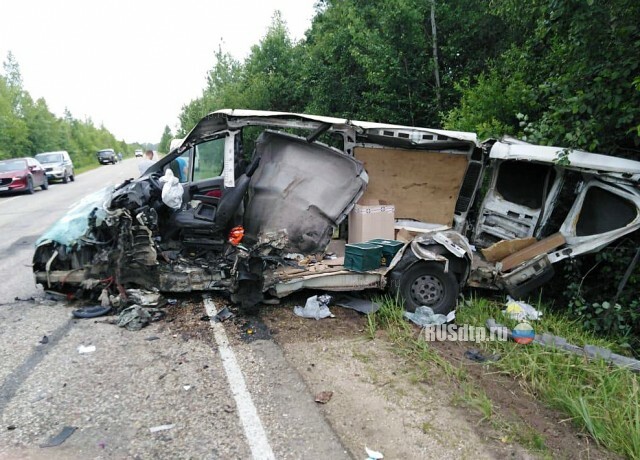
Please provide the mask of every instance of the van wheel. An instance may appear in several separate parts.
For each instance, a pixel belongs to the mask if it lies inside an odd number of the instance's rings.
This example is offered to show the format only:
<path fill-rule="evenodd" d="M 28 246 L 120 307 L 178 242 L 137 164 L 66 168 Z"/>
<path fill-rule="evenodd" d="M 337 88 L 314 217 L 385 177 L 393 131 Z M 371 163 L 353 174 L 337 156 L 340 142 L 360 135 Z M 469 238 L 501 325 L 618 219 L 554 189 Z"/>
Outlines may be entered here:
<path fill-rule="evenodd" d="M 62 181 L 65 184 L 67 184 L 69 181 L 68 173 L 65 171 Z"/>
<path fill-rule="evenodd" d="M 444 269 L 445 265 L 439 262 L 418 262 L 413 265 L 400 276 L 399 293 L 403 298 L 405 303 L 405 310 L 413 312 L 418 306 L 428 306 L 437 314 L 446 314 L 454 309 L 459 291 L 459 284 L 452 272 L 445 273 Z"/>

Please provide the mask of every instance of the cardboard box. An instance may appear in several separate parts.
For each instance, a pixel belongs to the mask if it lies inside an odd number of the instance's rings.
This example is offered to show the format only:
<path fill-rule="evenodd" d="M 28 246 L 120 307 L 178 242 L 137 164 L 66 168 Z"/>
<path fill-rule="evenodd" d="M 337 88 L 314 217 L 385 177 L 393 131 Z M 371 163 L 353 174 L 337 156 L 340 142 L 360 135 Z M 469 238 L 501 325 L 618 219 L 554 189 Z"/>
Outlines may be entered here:
<path fill-rule="evenodd" d="M 381 200 L 364 200 L 354 206 L 354 208 L 349 215 L 349 221 L 348 243 L 355 243 L 363 242 L 378 238 L 385 239 L 394 239 L 395 211 L 395 206 Z"/>

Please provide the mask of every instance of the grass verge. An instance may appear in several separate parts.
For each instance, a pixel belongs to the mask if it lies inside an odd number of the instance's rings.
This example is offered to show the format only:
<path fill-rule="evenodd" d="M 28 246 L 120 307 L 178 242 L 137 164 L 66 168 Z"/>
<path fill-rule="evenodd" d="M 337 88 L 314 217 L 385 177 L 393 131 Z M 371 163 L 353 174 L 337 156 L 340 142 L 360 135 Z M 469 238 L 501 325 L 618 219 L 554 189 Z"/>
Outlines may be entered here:
<path fill-rule="evenodd" d="M 519 345 L 512 342 L 482 342 L 480 347 L 491 353 L 500 353 L 502 358 L 493 368 L 520 380 L 528 392 L 544 401 L 549 405 L 567 414 L 578 427 L 585 430 L 601 445 L 613 451 L 631 458 L 640 458 L 640 381 L 639 376 L 627 370 L 610 365 L 603 360 L 589 360 L 582 356 L 535 344 Z M 564 337 L 571 343 L 580 346 L 587 344 L 598 345 L 620 353 L 621 349 L 617 343 L 584 331 L 577 322 L 559 314 L 550 312 L 542 304 L 535 307 L 543 312 L 542 319 L 531 324 L 537 333 L 547 332 Z M 473 298 L 463 301 L 457 312 L 457 323 L 483 326 L 487 318 L 492 317 L 512 328 L 515 322 L 504 317 L 501 312 L 503 306 L 481 298 Z"/>
<path fill-rule="evenodd" d="M 435 366 L 438 370 L 439 376 L 442 372 L 454 385 L 450 388 L 454 393 L 453 403 L 476 411 L 480 417 L 478 423 L 487 422 L 495 429 L 501 433 L 500 442 L 516 442 L 531 451 L 540 454 L 547 459 L 548 453 L 544 441 L 544 437 L 524 422 L 515 422 L 504 417 L 495 410 L 492 402 L 485 392 L 472 381 L 465 370 L 452 364 L 421 338 L 421 332 L 416 333 L 415 327 L 403 318 L 403 308 L 396 298 L 384 297 L 375 301 L 382 306 L 376 313 L 368 315 L 365 329 L 365 333 L 372 339 L 376 337 L 376 332 L 380 329 L 384 330 L 394 345 L 394 352 L 408 359 L 415 365 L 414 381 L 428 382 Z"/>
<path fill-rule="evenodd" d="M 490 353 L 498 353 L 502 357 L 490 369 L 517 379 L 528 393 L 568 416 L 578 428 L 588 432 L 597 443 L 612 451 L 630 458 L 640 459 L 640 377 L 627 370 L 611 366 L 602 360 L 591 361 L 582 356 L 535 344 L 521 345 L 510 342 L 485 342 L 473 345 Z M 494 411 L 490 399 L 469 378 L 465 371 L 453 365 L 443 358 L 416 333 L 415 328 L 402 317 L 402 308 L 396 300 L 388 297 L 378 300 L 383 307 L 367 318 L 366 334 L 373 338 L 378 329 L 384 329 L 396 346 L 397 352 L 416 359 L 417 371 L 426 378 L 434 363 L 458 384 L 457 400 L 466 406 L 473 408 L 487 421 L 509 438 L 534 451 L 544 453 L 544 438 L 525 424 L 515 427 Z M 574 321 L 564 316 L 548 312 L 541 304 L 535 307 L 544 312 L 542 319 L 532 324 L 537 333 L 546 332 L 561 336 L 576 345 L 593 344 L 621 352 L 618 344 L 586 332 Z M 517 322 L 509 320 L 502 315 L 503 306 L 482 298 L 471 298 L 462 302 L 457 311 L 457 323 L 483 327 L 487 318 L 491 317 L 512 328 Z"/>

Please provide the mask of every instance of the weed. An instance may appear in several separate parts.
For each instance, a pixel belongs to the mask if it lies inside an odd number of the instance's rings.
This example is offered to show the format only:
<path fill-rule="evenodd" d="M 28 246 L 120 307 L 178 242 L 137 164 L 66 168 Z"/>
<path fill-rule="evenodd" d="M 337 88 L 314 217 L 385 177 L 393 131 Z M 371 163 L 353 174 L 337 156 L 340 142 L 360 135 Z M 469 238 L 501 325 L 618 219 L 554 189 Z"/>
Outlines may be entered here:
<path fill-rule="evenodd" d="M 640 458 L 640 384 L 638 376 L 625 369 L 612 367 L 602 360 L 590 361 L 583 357 L 552 348 L 532 344 L 524 346 L 508 342 L 484 342 L 481 346 L 490 352 L 501 353 L 502 359 L 494 365 L 503 373 L 519 378 L 525 385 L 525 390 L 544 400 L 547 404 L 568 414 L 573 422 L 591 435 L 596 442 L 616 452 L 631 458 Z M 545 331 L 564 337 L 571 343 L 578 345 L 593 344 L 619 352 L 623 349 L 617 344 L 584 331 L 576 321 L 561 315 L 550 312 L 539 302 L 535 307 L 544 312 L 542 319 L 533 325 L 538 333 Z M 513 325 L 511 321 L 503 317 L 500 311 L 503 307 L 485 300 L 472 298 L 465 300 L 457 315 L 458 322 L 482 326 L 489 316 L 507 325 Z M 541 442 L 529 435 L 529 445 L 535 445 Z"/>

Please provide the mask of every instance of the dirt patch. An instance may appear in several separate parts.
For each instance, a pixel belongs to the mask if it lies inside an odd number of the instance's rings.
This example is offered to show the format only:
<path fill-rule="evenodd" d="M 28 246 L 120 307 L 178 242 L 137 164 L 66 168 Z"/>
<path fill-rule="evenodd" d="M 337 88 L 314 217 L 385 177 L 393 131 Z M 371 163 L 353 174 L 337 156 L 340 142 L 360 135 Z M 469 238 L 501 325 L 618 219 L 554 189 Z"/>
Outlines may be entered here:
<path fill-rule="evenodd" d="M 476 363 L 465 357 L 465 352 L 476 347 L 464 342 L 436 342 L 431 344 L 435 350 L 451 364 L 466 371 L 475 385 L 483 390 L 491 400 L 495 411 L 508 423 L 525 424 L 543 436 L 546 448 L 553 458 L 579 459 L 588 458 L 620 458 L 596 445 L 592 438 L 578 431 L 566 415 L 554 410 L 537 400 L 517 380 L 501 374 L 489 363 Z M 486 438 L 495 435 L 495 430 L 486 423 L 480 423 L 477 428 Z"/>
<path fill-rule="evenodd" d="M 497 373 L 488 365 L 474 363 L 463 356 L 468 346 L 460 343 L 442 342 L 432 345 L 438 354 L 454 366 L 465 370 L 472 384 L 486 393 L 503 425 L 497 425 L 494 420 L 479 421 L 483 418 L 477 410 L 469 409 L 460 399 L 460 387 L 435 364 L 428 366 L 428 374 L 418 373 L 413 362 L 395 348 L 384 332 L 378 331 L 375 340 L 366 339 L 366 317 L 356 312 L 334 306 L 329 307 L 336 317 L 316 321 L 295 316 L 292 311 L 294 304 L 302 305 L 305 298 L 297 298 L 282 307 L 269 307 L 262 311 L 262 317 L 293 366 L 300 372 L 313 394 L 323 391 L 333 391 L 333 398 L 320 408 L 354 455 L 359 455 L 366 445 L 383 451 L 385 458 L 427 458 L 438 452 L 438 457 L 513 458 L 547 457 L 572 459 L 589 458 L 619 458 L 595 445 L 592 439 L 578 432 L 565 415 L 549 408 L 524 391 L 518 381 Z M 545 447 L 533 454 L 518 444 L 517 440 L 499 428 L 506 423 L 512 430 L 521 427 L 540 435 Z"/>
<path fill-rule="evenodd" d="M 175 338 L 179 338 L 184 341 L 197 340 L 210 344 L 214 346 L 215 342 L 211 332 L 211 328 L 209 320 L 204 309 L 201 296 L 185 296 L 178 298 L 174 304 L 170 304 L 165 307 L 166 315 L 163 321 L 160 322 L 160 331 L 172 334 Z"/>

